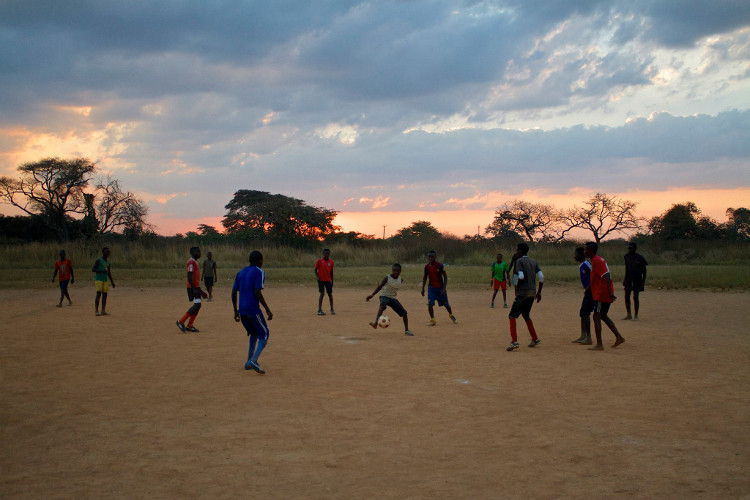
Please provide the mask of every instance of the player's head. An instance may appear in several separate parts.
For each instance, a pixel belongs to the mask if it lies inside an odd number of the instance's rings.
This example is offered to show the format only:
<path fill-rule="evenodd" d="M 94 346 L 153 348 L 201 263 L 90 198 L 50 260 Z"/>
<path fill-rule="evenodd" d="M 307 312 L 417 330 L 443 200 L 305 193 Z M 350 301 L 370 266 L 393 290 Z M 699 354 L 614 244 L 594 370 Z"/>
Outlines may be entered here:
<path fill-rule="evenodd" d="M 428 257 L 428 261 L 431 263 L 436 261 L 437 254 L 435 250 L 430 250 L 427 255 Z"/>
<path fill-rule="evenodd" d="M 327 260 L 329 258 L 330 254 L 330 250 L 326 248 L 326 249 L 323 250 L 323 258 Z"/>
<path fill-rule="evenodd" d="M 522 242 L 517 245 L 516 256 L 521 257 L 528 254 L 529 249 L 529 245 L 524 242 Z"/>
<path fill-rule="evenodd" d="M 628 245 L 627 250 L 628 248 L 628 253 L 633 254 L 635 254 L 636 253 L 637 245 L 635 242 L 630 242 Z"/>
<path fill-rule="evenodd" d="M 596 242 L 590 241 L 585 244 L 585 256 L 588 258 L 592 258 L 597 255 L 598 249 L 598 245 Z"/>
<path fill-rule="evenodd" d="M 250 265 L 253 265 L 258 267 L 262 267 L 263 263 L 263 256 L 261 252 L 256 250 L 255 250 L 250 253 L 249 257 L 249 261 Z"/>
<path fill-rule="evenodd" d="M 391 273 L 394 278 L 398 278 L 401 272 L 401 267 L 400 263 L 394 263 L 392 266 L 392 273 Z"/>
<path fill-rule="evenodd" d="M 103 247 L 102 250 L 102 256 L 106 259 L 109 257 L 110 253 L 110 249 L 107 247 Z"/>
<path fill-rule="evenodd" d="M 212 259 L 212 252 L 208 251 L 210 252 L 207 252 L 207 257 L 208 259 Z"/>
<path fill-rule="evenodd" d="M 60 249 L 59 254 L 61 260 L 65 258 L 66 254 L 65 250 Z"/>
<path fill-rule="evenodd" d="M 196 246 L 197 247 L 191 247 L 189 251 L 192 258 L 196 259 L 200 258 L 201 254 L 200 248 Z"/>
<path fill-rule="evenodd" d="M 574 252 L 574 259 L 578 262 L 582 262 L 585 260 L 585 256 L 584 249 L 583 247 L 577 247 Z"/>
<path fill-rule="evenodd" d="M 501 263 L 502 261 L 503 256 L 502 253 L 498 253 L 496 257 L 497 261 L 497 263 Z"/>

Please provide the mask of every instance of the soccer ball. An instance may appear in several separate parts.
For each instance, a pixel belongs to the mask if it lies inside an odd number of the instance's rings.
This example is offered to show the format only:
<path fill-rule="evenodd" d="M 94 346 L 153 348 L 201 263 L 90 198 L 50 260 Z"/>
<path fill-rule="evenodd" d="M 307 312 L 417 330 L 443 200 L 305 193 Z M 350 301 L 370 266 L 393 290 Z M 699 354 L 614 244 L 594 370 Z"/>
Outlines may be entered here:
<path fill-rule="evenodd" d="M 390 324 L 390 320 L 388 316 L 382 315 L 378 318 L 377 322 L 379 327 L 384 328 L 388 328 Z"/>

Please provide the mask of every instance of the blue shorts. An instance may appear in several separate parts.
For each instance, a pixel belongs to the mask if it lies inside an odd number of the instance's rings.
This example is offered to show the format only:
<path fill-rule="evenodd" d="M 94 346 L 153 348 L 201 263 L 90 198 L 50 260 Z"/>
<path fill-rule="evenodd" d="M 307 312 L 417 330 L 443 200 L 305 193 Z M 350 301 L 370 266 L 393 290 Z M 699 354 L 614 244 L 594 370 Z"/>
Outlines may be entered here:
<path fill-rule="evenodd" d="M 214 278 L 212 277 L 204 277 L 204 282 L 206 287 L 209 288 L 213 287 L 214 285 Z"/>
<path fill-rule="evenodd" d="M 589 316 L 592 313 L 594 308 L 594 304 L 593 297 L 590 290 L 585 291 L 580 310 L 579 314 L 581 318 Z"/>
<path fill-rule="evenodd" d="M 443 287 L 428 287 L 428 305 L 433 306 L 437 300 L 438 306 L 449 306 L 447 292 L 444 294 L 442 294 Z"/>
<path fill-rule="evenodd" d="M 59 283 L 59 284 L 61 290 L 65 290 L 68 288 L 69 280 L 61 280 Z"/>
<path fill-rule="evenodd" d="M 262 313 L 256 313 L 249 315 L 241 315 L 240 318 L 242 323 L 246 330 L 248 336 L 253 335 L 257 335 L 258 338 L 262 340 L 267 340 L 269 336 L 269 331 L 264 317 Z"/>

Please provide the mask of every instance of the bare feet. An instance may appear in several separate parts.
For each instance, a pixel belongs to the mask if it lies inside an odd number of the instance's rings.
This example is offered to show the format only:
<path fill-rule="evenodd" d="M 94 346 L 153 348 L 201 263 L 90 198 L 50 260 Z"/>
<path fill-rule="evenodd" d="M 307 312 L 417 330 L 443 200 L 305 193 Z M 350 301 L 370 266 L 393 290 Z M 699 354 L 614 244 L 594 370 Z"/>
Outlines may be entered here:
<path fill-rule="evenodd" d="M 618 337 L 615 342 L 611 347 L 614 348 L 625 342 L 625 341 L 624 337 Z"/>
<path fill-rule="evenodd" d="M 582 345 L 592 345 L 592 343 L 591 339 L 586 339 L 582 341 L 579 343 Z"/>
<path fill-rule="evenodd" d="M 369 324 L 373 329 L 377 329 L 377 323 L 375 322 L 370 322 Z"/>
<path fill-rule="evenodd" d="M 629 320 L 633 319 L 631 315 L 629 314 L 627 315 L 623 318 L 621 319 L 624 320 Z"/>
<path fill-rule="evenodd" d="M 587 349 L 590 350 L 599 351 L 603 351 L 603 346 L 598 344 L 594 346 L 593 346 Z"/>

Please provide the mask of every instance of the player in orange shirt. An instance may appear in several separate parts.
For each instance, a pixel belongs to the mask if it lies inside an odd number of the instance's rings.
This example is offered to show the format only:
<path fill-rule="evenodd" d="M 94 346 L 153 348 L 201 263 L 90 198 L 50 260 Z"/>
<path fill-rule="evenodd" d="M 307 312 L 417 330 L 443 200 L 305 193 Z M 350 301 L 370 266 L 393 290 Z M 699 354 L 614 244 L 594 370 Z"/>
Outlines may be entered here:
<path fill-rule="evenodd" d="M 609 318 L 608 313 L 611 303 L 616 299 L 610 273 L 606 262 L 602 257 L 597 255 L 599 245 L 595 242 L 586 242 L 584 252 L 585 256 L 590 259 L 592 268 L 591 275 L 590 288 L 594 302 L 593 317 L 597 344 L 588 349 L 593 350 L 603 350 L 602 339 L 602 322 L 604 322 L 616 337 L 615 343 L 610 347 L 614 348 L 625 342 L 624 338 L 619 332 L 613 321 Z"/>
<path fill-rule="evenodd" d="M 68 290 L 68 283 L 75 283 L 72 262 L 66 258 L 66 253 L 64 250 L 60 250 L 59 255 L 59 260 L 56 261 L 52 280 L 53 283 L 55 280 L 55 276 L 59 273 L 60 299 L 56 307 L 62 307 L 63 298 L 67 298 L 69 307 L 72 303 Z"/>
<path fill-rule="evenodd" d="M 335 315 L 332 296 L 333 278 L 334 263 L 330 256 L 330 249 L 324 249 L 322 258 L 317 260 L 314 269 L 315 274 L 318 282 L 319 294 L 319 306 L 317 314 L 322 316 L 326 314 L 322 310 L 322 301 L 326 292 L 328 295 L 331 315 Z"/>
<path fill-rule="evenodd" d="M 193 304 L 187 311 L 180 320 L 176 322 L 177 326 L 183 333 L 187 331 L 192 332 L 198 332 L 199 330 L 193 326 L 196 318 L 201 308 L 202 299 L 207 298 L 208 295 L 200 289 L 200 270 L 197 261 L 201 256 L 201 252 L 199 247 L 192 247 L 190 250 L 191 257 L 187 262 L 186 266 L 187 274 L 187 290 L 188 298 Z M 187 326 L 184 321 L 188 321 Z"/>

